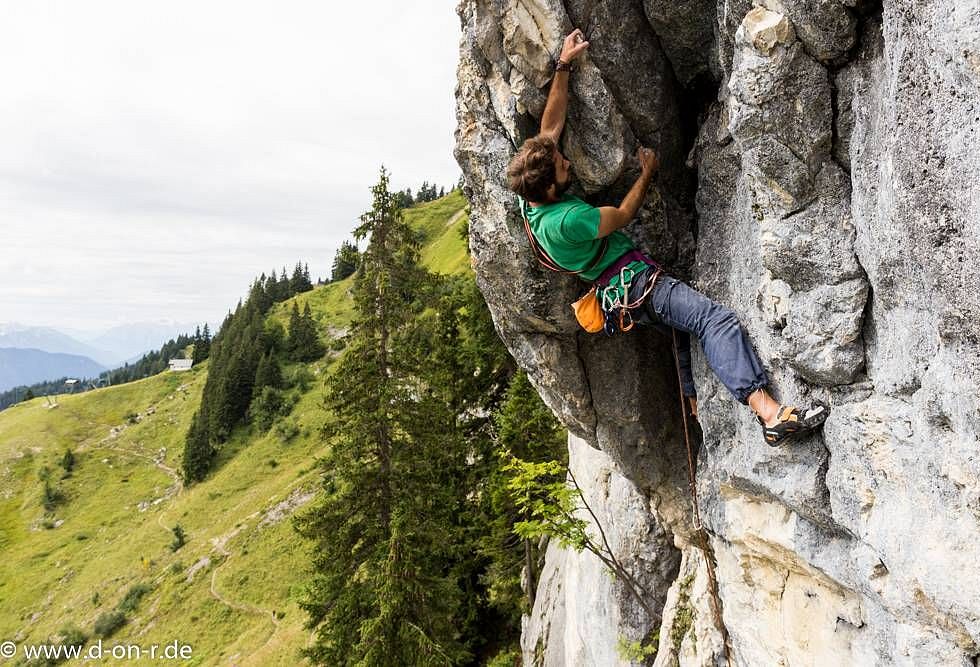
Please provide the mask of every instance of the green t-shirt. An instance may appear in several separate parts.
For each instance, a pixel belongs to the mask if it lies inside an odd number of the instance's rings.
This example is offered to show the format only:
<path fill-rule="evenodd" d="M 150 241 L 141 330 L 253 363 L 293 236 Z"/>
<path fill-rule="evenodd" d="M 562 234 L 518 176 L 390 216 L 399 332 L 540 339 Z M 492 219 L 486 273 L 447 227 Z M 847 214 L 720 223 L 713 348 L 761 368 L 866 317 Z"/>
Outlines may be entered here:
<path fill-rule="evenodd" d="M 551 258 L 563 268 L 570 271 L 582 270 L 578 277 L 591 282 L 597 278 L 621 256 L 636 247 L 627 235 L 620 231 L 616 231 L 609 235 L 608 246 L 602 258 L 594 268 L 587 270 L 594 263 L 603 243 L 603 239 L 597 238 L 600 222 L 600 210 L 567 193 L 560 201 L 532 207 L 522 201 L 533 234 L 538 242 Z M 622 299 L 624 290 L 621 284 L 621 273 L 612 277 L 605 294 L 606 299 Z M 627 265 L 626 280 L 648 266 L 642 261 L 632 261 Z"/>

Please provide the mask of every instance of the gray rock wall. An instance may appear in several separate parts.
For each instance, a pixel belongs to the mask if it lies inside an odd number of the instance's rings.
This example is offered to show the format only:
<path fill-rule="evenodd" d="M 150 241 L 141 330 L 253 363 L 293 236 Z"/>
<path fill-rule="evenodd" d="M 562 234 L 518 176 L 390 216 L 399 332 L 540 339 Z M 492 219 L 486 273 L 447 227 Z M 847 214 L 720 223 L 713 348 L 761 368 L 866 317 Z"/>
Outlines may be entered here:
<path fill-rule="evenodd" d="M 637 639 L 644 623 L 661 623 L 657 664 L 724 664 L 722 645 L 707 602 L 705 560 L 692 546 L 683 443 L 669 341 L 649 330 L 610 338 L 579 333 L 568 304 L 582 291 L 574 279 L 544 273 L 535 266 L 502 172 L 517 145 L 535 133 L 547 90 L 551 58 L 573 25 L 584 29 L 592 45 L 572 80 L 572 101 L 562 147 L 577 173 L 579 192 L 596 204 L 618 201 L 637 174 L 631 155 L 638 141 L 659 149 L 664 168 L 630 232 L 648 251 L 709 296 L 735 309 L 768 369 L 776 396 L 789 404 L 819 396 L 834 409 L 822 434 L 783 449 L 767 448 L 748 409 L 735 403 L 696 352 L 703 438 L 698 464 L 699 504 L 710 534 L 734 665 L 972 664 L 980 652 L 980 413 L 980 232 L 980 1 L 755 0 L 612 1 L 466 0 L 458 6 L 463 28 L 459 67 L 457 153 L 472 204 L 471 241 L 477 276 L 503 340 L 572 435 L 609 457 L 601 465 L 582 447 L 570 447 L 574 466 L 610 467 L 647 501 L 624 503 L 600 493 L 603 516 L 618 530 L 651 522 L 674 543 L 654 540 L 664 565 L 681 560 L 671 584 L 656 566 L 644 575 L 662 618 L 640 620 L 613 587 L 589 584 L 576 598 L 574 615 L 543 604 L 524 627 L 527 664 L 601 664 L 588 656 L 614 656 L 614 638 Z M 581 576 L 590 555 L 549 551 L 541 590 Z M 680 638 L 676 618 L 694 617 Z"/>

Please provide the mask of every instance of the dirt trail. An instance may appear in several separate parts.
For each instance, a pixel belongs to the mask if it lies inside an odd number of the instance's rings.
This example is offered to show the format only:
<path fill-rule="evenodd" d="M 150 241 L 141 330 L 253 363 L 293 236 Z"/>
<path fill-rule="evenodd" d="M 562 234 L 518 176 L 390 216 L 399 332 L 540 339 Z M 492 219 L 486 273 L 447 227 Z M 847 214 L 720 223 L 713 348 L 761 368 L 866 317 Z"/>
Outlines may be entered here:
<path fill-rule="evenodd" d="M 253 652 L 257 655 L 269 645 L 281 627 L 280 621 L 273 610 L 266 609 L 244 601 L 236 601 L 222 594 L 218 587 L 218 576 L 222 569 L 236 554 L 227 548 L 227 544 L 240 533 L 246 530 L 254 530 L 256 526 L 248 526 L 249 522 L 265 513 L 279 502 L 288 498 L 291 491 L 297 486 L 309 480 L 313 475 L 308 474 L 294 480 L 266 505 L 241 519 L 236 527 L 222 535 L 210 538 L 213 552 L 217 552 L 223 560 L 213 569 L 209 584 L 209 593 L 215 600 L 234 610 L 266 618 L 272 622 L 272 628 L 265 642 Z M 157 457 L 107 443 L 115 442 L 126 429 L 126 424 L 110 428 L 110 434 L 93 444 L 80 446 L 78 451 L 106 450 L 145 459 L 170 476 L 174 483 L 160 500 L 169 499 L 169 505 L 160 509 L 157 518 L 157 525 L 169 535 L 173 529 L 164 524 L 164 519 L 168 510 L 172 508 L 184 487 L 182 478 L 177 471 L 164 463 Z M 156 584 L 166 576 L 167 571 L 162 571 L 153 579 Z M 307 647 L 315 640 L 315 631 L 310 634 Z"/>

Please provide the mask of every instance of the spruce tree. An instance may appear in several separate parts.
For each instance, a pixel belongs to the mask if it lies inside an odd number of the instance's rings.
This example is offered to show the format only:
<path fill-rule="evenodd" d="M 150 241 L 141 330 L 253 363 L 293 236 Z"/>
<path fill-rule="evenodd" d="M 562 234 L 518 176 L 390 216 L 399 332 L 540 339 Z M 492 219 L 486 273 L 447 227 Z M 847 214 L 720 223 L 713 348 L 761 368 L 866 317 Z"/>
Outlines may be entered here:
<path fill-rule="evenodd" d="M 249 292 L 249 301 L 263 314 L 267 312 L 274 302 L 271 296 L 266 289 L 264 280 L 256 280 L 251 286 Z"/>
<path fill-rule="evenodd" d="M 289 334 L 286 346 L 291 360 L 304 362 L 316 360 L 324 354 L 325 349 L 318 336 L 316 322 L 312 315 L 309 303 L 306 304 L 303 314 L 300 315 L 298 307 L 295 303 L 290 315 Z"/>
<path fill-rule="evenodd" d="M 346 354 L 329 380 L 326 403 L 336 421 L 326 457 L 321 460 L 324 486 L 312 508 L 297 517 L 295 525 L 304 536 L 316 542 L 313 557 L 315 573 L 300 603 L 309 615 L 309 626 L 318 628 L 316 641 L 303 652 L 316 664 L 407 665 L 456 664 L 468 657 L 455 629 L 455 615 L 461 606 L 461 593 L 452 570 L 457 528 L 454 520 L 458 491 L 453 482 L 459 466 L 465 464 L 463 452 L 452 443 L 452 414 L 410 367 L 400 333 L 424 304 L 414 298 L 427 278 L 418 265 L 419 249 L 412 230 L 403 220 L 393 194 L 388 191 L 388 174 L 383 168 L 377 185 L 373 188 L 374 204 L 354 233 L 357 238 L 371 237 L 353 287 L 356 317 Z"/>
<path fill-rule="evenodd" d="M 202 348 L 200 360 L 203 360 L 208 358 L 210 354 L 210 348 L 212 340 L 211 334 L 209 328 L 209 326 L 206 322 L 203 327 L 201 340 L 202 344 Z"/>
<path fill-rule="evenodd" d="M 303 325 L 302 321 L 302 317 L 297 303 L 294 300 L 290 312 L 290 316 L 288 324 L 288 333 L 285 346 L 288 357 L 294 361 L 298 355 L 298 346 L 301 341 Z"/>
<path fill-rule="evenodd" d="M 190 428 L 185 441 L 185 447 L 182 459 L 182 470 L 185 483 L 190 484 L 204 479 L 208 472 L 216 452 L 212 446 L 208 434 L 208 418 L 206 405 L 203 401 L 200 409 L 193 416 Z"/>
<path fill-rule="evenodd" d="M 356 245 L 348 241 L 344 241 L 335 255 L 332 267 L 331 280 L 336 281 L 342 280 L 352 274 L 356 271 L 359 259 L 359 252 Z"/>
<path fill-rule="evenodd" d="M 277 389 L 281 388 L 282 384 L 282 376 L 280 367 L 274 355 L 270 353 L 262 354 L 256 373 L 254 385 L 254 393 L 258 392 L 265 387 L 271 387 Z"/>
<path fill-rule="evenodd" d="M 301 263 L 297 262 L 294 268 L 292 276 L 290 279 L 290 290 L 292 294 L 297 294 L 309 291 L 312 287 L 312 283 L 310 282 L 308 268 L 305 271 Z"/>
<path fill-rule="evenodd" d="M 551 411 L 544 404 L 525 374 L 521 371 L 511 380 L 504 403 L 494 417 L 497 435 L 496 450 L 498 456 L 491 461 L 485 478 L 486 488 L 484 498 L 489 534 L 481 541 L 480 552 L 492 562 L 486 577 L 491 589 L 491 596 L 500 612 L 509 616 L 515 630 L 520 627 L 520 612 L 529 613 L 534 601 L 537 575 L 536 567 L 541 556 L 536 541 L 517 538 L 514 532 L 515 523 L 526 518 L 520 515 L 508 486 L 513 473 L 504 468 L 504 457 L 512 455 L 523 461 L 538 463 L 555 460 L 566 464 L 567 452 L 564 431 Z M 522 565 L 527 571 L 526 588 L 522 586 L 521 573 Z"/>

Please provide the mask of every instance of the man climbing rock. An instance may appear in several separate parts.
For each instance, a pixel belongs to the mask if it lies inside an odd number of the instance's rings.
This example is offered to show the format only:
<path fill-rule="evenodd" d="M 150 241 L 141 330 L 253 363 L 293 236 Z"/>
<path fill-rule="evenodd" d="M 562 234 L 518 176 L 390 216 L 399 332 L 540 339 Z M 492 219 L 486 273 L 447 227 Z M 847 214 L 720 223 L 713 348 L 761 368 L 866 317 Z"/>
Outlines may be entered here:
<path fill-rule="evenodd" d="M 806 408 L 780 405 L 765 389 L 769 382 L 762 365 L 734 313 L 675 278 L 663 274 L 656 262 L 638 250 L 621 229 L 632 221 L 643 202 L 650 183 L 660 163 L 652 149 L 640 147 L 636 155 L 642 168 L 640 175 L 619 206 L 594 207 L 566 192 L 571 182 L 572 166 L 557 147 L 564 126 L 568 101 L 568 82 L 572 62 L 590 46 L 580 30 L 574 30 L 564 41 L 541 121 L 540 134 L 525 141 L 506 169 L 510 188 L 520 196 L 529 236 L 542 263 L 552 269 L 576 274 L 585 281 L 594 282 L 608 328 L 628 330 L 633 323 L 664 328 L 675 337 L 682 389 L 688 398 L 693 416 L 697 417 L 697 402 L 690 361 L 690 333 L 699 337 L 709 365 L 735 398 L 756 412 L 766 442 L 772 446 L 818 427 L 825 421 L 830 409 L 819 401 Z"/>

